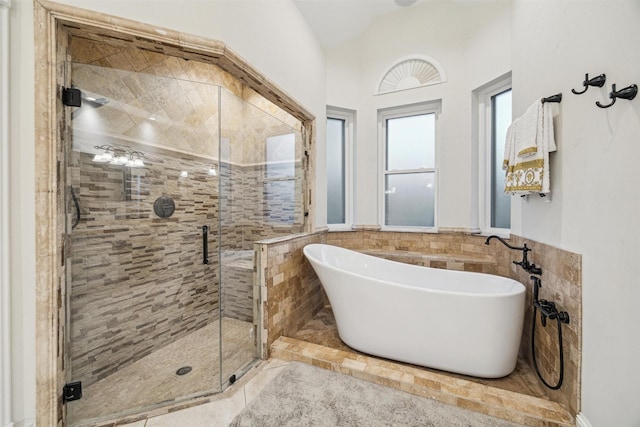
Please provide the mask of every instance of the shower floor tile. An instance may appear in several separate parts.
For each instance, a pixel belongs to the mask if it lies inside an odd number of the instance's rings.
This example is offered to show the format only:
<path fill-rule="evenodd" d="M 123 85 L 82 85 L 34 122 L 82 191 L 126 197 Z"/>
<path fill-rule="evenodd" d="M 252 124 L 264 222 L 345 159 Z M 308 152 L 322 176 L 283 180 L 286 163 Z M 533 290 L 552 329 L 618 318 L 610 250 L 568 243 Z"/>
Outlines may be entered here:
<path fill-rule="evenodd" d="M 204 393 L 220 391 L 220 351 L 219 322 L 217 321 L 174 342 L 107 377 L 83 389 L 82 400 L 67 403 L 69 425 L 81 425 L 101 419 L 113 419 L 131 413 L 137 413 L 143 409 L 191 398 Z M 223 317 L 222 322 L 223 337 L 222 378 L 225 385 L 230 375 L 241 372 L 245 368 L 255 359 L 254 339 L 250 334 L 251 323 Z M 191 372 L 183 376 L 176 375 L 176 371 L 183 366 L 191 366 Z"/>

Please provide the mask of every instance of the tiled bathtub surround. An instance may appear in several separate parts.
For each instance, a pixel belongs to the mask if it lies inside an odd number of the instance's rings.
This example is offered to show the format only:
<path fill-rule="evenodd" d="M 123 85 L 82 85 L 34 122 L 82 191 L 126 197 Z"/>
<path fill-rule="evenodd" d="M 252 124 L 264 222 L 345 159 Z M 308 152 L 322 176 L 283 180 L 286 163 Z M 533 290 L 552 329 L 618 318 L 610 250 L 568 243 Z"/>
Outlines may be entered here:
<path fill-rule="evenodd" d="M 262 298 L 262 357 L 268 360 L 270 345 L 281 336 L 292 336 L 323 307 L 325 298 L 318 278 L 310 265 L 305 258 L 302 250 L 307 244 L 316 243 L 323 243 L 326 238 L 326 233 L 317 233 L 289 237 L 259 242 L 254 245 L 258 257 L 256 281 L 259 285 Z"/>
<path fill-rule="evenodd" d="M 484 245 L 486 237 L 460 233 L 414 233 L 367 231 L 351 231 L 349 232 L 332 232 L 327 234 L 327 243 L 385 258 L 417 265 L 454 270 L 481 272 L 499 275 L 509 277 L 509 258 L 511 254 L 501 245 Z"/>
<path fill-rule="evenodd" d="M 440 372 L 416 367 L 348 351 L 328 347 L 287 337 L 280 337 L 272 346 L 273 357 L 288 361 L 299 361 L 407 392 L 463 408 L 519 423 L 531 427 L 570 427 L 574 425 L 573 417 L 559 404 L 543 398 L 518 393 Z"/>
<path fill-rule="evenodd" d="M 533 251 L 529 253 L 530 261 L 541 267 L 543 271 L 541 278 L 542 286 L 539 292 L 539 298 L 555 302 L 558 311 L 566 311 L 570 317 L 570 322 L 562 325 L 564 360 L 564 381 L 560 389 L 556 391 L 544 387 L 548 395 L 552 400 L 562 403 L 575 415 L 580 409 L 582 326 L 582 259 L 580 255 L 518 236 L 511 235 L 511 244 L 519 246 L 526 242 Z M 547 383 L 555 386 L 559 373 L 559 359 L 557 321 L 548 319 L 545 327 L 541 327 L 539 310 L 536 325 L 536 357 L 538 366 Z M 531 304 L 527 303 L 521 350 L 531 365 L 531 329 L 533 309 Z M 525 284 L 528 292 L 527 302 L 533 301 L 533 284 L 528 273 L 513 264 L 511 268 L 511 277 Z"/>
<path fill-rule="evenodd" d="M 485 245 L 486 236 L 473 235 L 461 233 L 441 233 L 433 234 L 368 231 L 328 232 L 326 243 L 412 264 L 457 270 L 484 272 L 513 278 L 524 284 L 527 289 L 526 310 L 520 354 L 532 366 L 530 343 L 533 286 L 529 274 L 512 262 L 522 260 L 522 252 L 507 249 L 500 242 L 492 241 L 489 245 Z M 522 246 L 525 241 L 531 250 L 528 260 L 543 268 L 540 298 L 556 302 L 559 311 L 568 311 L 572 322 L 563 325 L 563 344 L 565 364 L 564 383 L 560 390 L 554 391 L 543 387 L 549 398 L 564 405 L 574 416 L 580 409 L 581 317 L 581 299 L 582 277 L 581 256 L 517 236 L 512 235 L 509 241 L 512 246 Z M 538 364 L 547 382 L 555 384 L 559 370 L 557 330 L 555 321 L 548 321 L 546 328 L 541 327 L 539 319 L 536 328 L 536 349 Z"/>

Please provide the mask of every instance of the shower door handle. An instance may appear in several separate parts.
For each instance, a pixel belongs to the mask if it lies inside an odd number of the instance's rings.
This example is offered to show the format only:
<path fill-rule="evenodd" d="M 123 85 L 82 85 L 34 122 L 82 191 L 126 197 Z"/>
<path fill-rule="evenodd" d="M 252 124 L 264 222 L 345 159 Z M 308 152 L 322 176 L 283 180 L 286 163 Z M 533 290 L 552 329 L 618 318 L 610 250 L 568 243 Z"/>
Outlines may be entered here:
<path fill-rule="evenodd" d="M 208 229 L 209 229 L 207 225 L 203 225 L 205 226 L 202 226 L 202 234 L 203 256 L 203 264 L 207 264 L 209 263 L 208 256 Z"/>

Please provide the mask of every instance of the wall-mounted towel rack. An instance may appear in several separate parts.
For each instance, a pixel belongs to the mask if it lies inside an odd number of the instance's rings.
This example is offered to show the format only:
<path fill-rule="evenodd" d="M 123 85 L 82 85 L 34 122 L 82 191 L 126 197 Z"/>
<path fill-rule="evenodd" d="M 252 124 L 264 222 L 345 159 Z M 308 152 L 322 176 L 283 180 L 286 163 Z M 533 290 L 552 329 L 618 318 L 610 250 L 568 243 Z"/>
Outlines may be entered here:
<path fill-rule="evenodd" d="M 589 79 L 588 74 L 589 73 L 585 74 L 585 79 L 583 83 L 584 90 L 580 91 L 576 91 L 575 89 L 571 89 L 572 93 L 579 95 L 584 93 L 588 90 L 589 86 L 601 87 L 604 86 L 606 79 L 606 75 L 604 74 Z"/>
<path fill-rule="evenodd" d="M 596 105 L 601 108 L 608 108 L 614 105 L 617 99 L 620 98 L 630 100 L 634 99 L 638 91 L 638 88 L 636 84 L 633 84 L 620 90 L 616 90 L 616 84 L 612 84 L 612 90 L 609 94 L 609 98 L 612 100 L 609 104 L 604 105 L 597 101 L 596 100 Z"/>
<path fill-rule="evenodd" d="M 558 94 L 547 97 L 541 99 L 541 101 L 543 104 L 549 102 L 556 103 L 560 103 L 562 99 L 562 93 L 558 93 Z"/>

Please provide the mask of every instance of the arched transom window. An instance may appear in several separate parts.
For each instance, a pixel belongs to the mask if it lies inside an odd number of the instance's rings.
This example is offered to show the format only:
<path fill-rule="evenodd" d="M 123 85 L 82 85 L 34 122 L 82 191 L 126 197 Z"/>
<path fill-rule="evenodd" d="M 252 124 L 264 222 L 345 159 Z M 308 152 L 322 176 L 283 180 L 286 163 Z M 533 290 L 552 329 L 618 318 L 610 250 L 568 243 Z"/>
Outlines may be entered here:
<path fill-rule="evenodd" d="M 389 67 L 378 81 L 375 90 L 376 95 L 410 89 L 441 83 L 446 81 L 444 70 L 440 64 L 435 59 L 422 55 L 413 55 L 411 56 L 402 58 Z"/>

